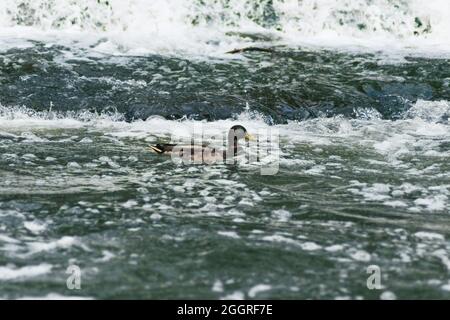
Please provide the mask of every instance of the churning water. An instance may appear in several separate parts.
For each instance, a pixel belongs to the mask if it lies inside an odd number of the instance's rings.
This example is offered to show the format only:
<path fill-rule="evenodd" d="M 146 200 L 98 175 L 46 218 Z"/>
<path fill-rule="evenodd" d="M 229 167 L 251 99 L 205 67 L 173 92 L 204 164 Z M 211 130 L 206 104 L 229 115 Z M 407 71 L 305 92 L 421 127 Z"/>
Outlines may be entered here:
<path fill-rule="evenodd" d="M 252 1 L 224 0 L 152 0 L 2 0 L 0 4 L 0 298 L 48 297 L 127 298 L 450 298 L 450 163 L 450 4 L 445 0 L 361 0 L 357 1 L 271 0 Z M 242 124 L 251 132 L 275 127 L 280 133 L 279 173 L 265 177 L 255 168 L 221 165 L 178 165 L 147 150 L 151 143 L 169 141 L 171 135 L 186 137 L 200 123 L 208 134 L 224 133 L 234 124 Z M 68 265 L 78 265 L 81 270 L 81 290 L 69 290 L 66 285 Z M 380 266 L 382 289 L 370 291 L 366 285 L 369 265 Z M 270 48 L 272 52 L 250 52 L 234 55 L 225 52 L 248 46 Z"/>

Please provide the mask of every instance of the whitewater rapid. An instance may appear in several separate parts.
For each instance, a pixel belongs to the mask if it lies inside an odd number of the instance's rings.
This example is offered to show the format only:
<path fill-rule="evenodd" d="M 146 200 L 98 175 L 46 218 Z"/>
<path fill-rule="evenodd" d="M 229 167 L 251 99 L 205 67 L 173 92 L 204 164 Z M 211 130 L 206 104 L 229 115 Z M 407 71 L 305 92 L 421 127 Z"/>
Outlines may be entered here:
<path fill-rule="evenodd" d="M 334 1 L 300 0 L 227 1 L 171 0 L 111 0 L 107 1 L 79 0 L 3 0 L 0 4 L 0 49 L 8 47 L 11 38 L 75 44 L 97 52 L 121 55 L 176 54 L 204 55 L 222 57 L 226 51 L 250 45 L 269 46 L 283 46 L 336 47 L 348 50 L 366 50 L 401 51 L 425 55 L 447 54 L 450 50 L 450 3 L 445 0 L 420 1 L 362 0 L 353 1 L 345 0 Z"/>

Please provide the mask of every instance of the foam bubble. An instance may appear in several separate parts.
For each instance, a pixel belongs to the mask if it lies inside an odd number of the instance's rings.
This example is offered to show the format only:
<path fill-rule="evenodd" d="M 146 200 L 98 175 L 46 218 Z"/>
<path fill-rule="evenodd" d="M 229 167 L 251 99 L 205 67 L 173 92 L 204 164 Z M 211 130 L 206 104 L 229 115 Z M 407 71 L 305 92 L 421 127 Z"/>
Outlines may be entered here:
<path fill-rule="evenodd" d="M 28 246 L 30 250 L 29 254 L 34 254 L 46 251 L 49 251 L 54 250 L 59 248 L 66 249 L 78 244 L 80 242 L 74 237 L 69 236 L 65 236 L 57 240 L 46 242 L 32 242 L 28 243 Z"/>
<path fill-rule="evenodd" d="M 224 236 L 236 239 L 238 239 L 241 237 L 234 231 L 219 231 L 218 234 Z"/>
<path fill-rule="evenodd" d="M 271 290 L 272 288 L 272 286 L 265 284 L 259 284 L 257 285 L 256 285 L 249 290 L 248 295 L 250 298 L 254 298 L 260 293 Z"/>
<path fill-rule="evenodd" d="M 30 231 L 35 234 L 38 234 L 42 232 L 46 229 L 46 225 L 38 221 L 28 221 L 24 222 L 24 227 Z"/>

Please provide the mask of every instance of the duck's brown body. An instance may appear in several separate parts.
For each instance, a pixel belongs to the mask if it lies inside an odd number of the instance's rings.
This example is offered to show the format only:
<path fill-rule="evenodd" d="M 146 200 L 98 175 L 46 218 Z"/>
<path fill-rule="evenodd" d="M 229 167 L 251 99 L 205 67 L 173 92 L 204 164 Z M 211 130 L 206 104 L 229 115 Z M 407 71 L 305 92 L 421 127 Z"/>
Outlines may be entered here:
<path fill-rule="evenodd" d="M 238 140 L 244 139 L 247 141 L 251 139 L 251 137 L 243 126 L 235 125 L 229 130 L 228 137 L 228 145 L 225 151 L 206 145 L 199 145 L 189 144 L 185 145 L 177 144 L 158 144 L 150 146 L 151 150 L 159 154 L 171 155 L 184 160 L 205 163 L 211 163 L 224 162 L 228 159 L 236 157 L 242 148 L 238 145 Z"/>
<path fill-rule="evenodd" d="M 160 144 L 155 145 L 150 147 L 153 151 L 159 154 L 171 156 L 174 156 L 181 159 L 185 159 L 191 161 L 199 161 L 207 163 L 216 163 L 225 161 L 227 158 L 227 154 L 226 150 L 219 149 L 205 145 L 194 145 Z"/>

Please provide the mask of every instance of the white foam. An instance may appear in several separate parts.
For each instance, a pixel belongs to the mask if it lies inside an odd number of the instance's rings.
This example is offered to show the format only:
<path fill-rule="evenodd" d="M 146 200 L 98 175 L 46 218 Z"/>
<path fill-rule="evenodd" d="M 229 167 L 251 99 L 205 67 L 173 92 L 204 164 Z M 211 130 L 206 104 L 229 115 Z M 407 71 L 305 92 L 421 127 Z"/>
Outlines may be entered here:
<path fill-rule="evenodd" d="M 46 242 L 32 242 L 28 243 L 28 246 L 30 250 L 30 254 L 34 254 L 46 251 L 49 251 L 54 250 L 59 248 L 63 249 L 67 249 L 77 244 L 78 244 L 78 242 L 77 238 L 69 236 L 65 236 L 57 240 Z"/>
<path fill-rule="evenodd" d="M 365 262 L 369 262 L 371 259 L 371 255 L 367 252 L 363 250 L 352 250 L 352 251 L 350 254 L 351 258 L 352 258 L 357 261 Z"/>
<path fill-rule="evenodd" d="M 18 268 L 14 266 L 4 266 L 0 267 L 0 280 L 5 281 L 18 279 L 29 278 L 40 276 L 48 273 L 52 270 L 52 265 L 44 263 L 43 264 Z"/>
<path fill-rule="evenodd" d="M 224 236 L 236 239 L 238 239 L 241 237 L 234 231 L 219 231 L 218 234 Z"/>
<path fill-rule="evenodd" d="M 450 281 L 446 284 L 441 286 L 441 289 L 445 291 L 449 291 L 450 293 Z"/>
<path fill-rule="evenodd" d="M 2 242 L 15 244 L 19 243 L 19 241 L 6 235 L 0 234 L 0 241 Z"/>
<path fill-rule="evenodd" d="M 305 242 L 300 245 L 303 250 L 308 251 L 314 251 L 318 250 L 322 248 L 321 246 L 313 242 Z"/>
<path fill-rule="evenodd" d="M 430 211 L 435 211 L 444 210 L 447 206 L 448 201 L 448 197 L 446 195 L 440 194 L 441 195 L 428 196 L 430 197 L 416 199 L 414 202 L 417 205 L 426 209 Z"/>
<path fill-rule="evenodd" d="M 418 238 L 425 240 L 445 240 L 444 236 L 440 234 L 432 232 L 420 231 L 421 232 L 416 232 L 414 235 Z"/>
<path fill-rule="evenodd" d="M 224 287 L 222 281 L 218 280 L 216 280 L 213 285 L 212 290 L 214 292 L 222 292 L 224 291 Z"/>
<path fill-rule="evenodd" d="M 341 245 L 332 245 L 325 248 L 325 250 L 329 252 L 338 252 L 343 250 L 345 248 Z"/>
<path fill-rule="evenodd" d="M 450 103 L 444 100 L 438 101 L 428 101 L 420 100 L 415 104 L 406 113 L 405 117 L 420 119 L 430 122 L 435 123 L 443 120 L 450 115 Z M 441 133 L 438 126 L 435 128 L 439 131 L 434 130 L 429 133 L 437 134 Z"/>
<path fill-rule="evenodd" d="M 172 0 L 109 0 L 107 6 L 106 1 L 74 0 L 1 0 L 0 5 L 0 42 L 5 49 L 17 45 L 16 38 L 63 42 L 90 47 L 96 52 L 136 55 L 151 53 L 187 53 L 198 55 L 224 56 L 225 51 L 250 44 L 268 42 L 263 38 L 272 38 L 271 43 L 279 44 L 335 47 L 356 50 L 379 49 L 386 51 L 406 51 L 427 54 L 443 54 L 449 52 L 450 9 L 447 0 L 413 0 L 399 2 L 394 6 L 390 0 L 320 0 L 277 0 L 260 2 L 236 0 L 222 1 Z M 261 39 L 254 41 L 247 37 L 238 37 L 235 32 L 259 35 Z M 274 16 L 274 22 L 268 21 L 267 16 Z"/>
<path fill-rule="evenodd" d="M 396 300 L 397 298 L 395 294 L 393 292 L 389 291 L 385 291 L 380 295 L 380 299 L 383 300 Z"/>
<path fill-rule="evenodd" d="M 262 239 L 262 240 L 272 242 L 280 243 L 284 243 L 296 245 L 300 245 L 300 243 L 298 241 L 285 237 L 281 235 L 272 235 L 270 236 L 264 236 Z"/>
<path fill-rule="evenodd" d="M 232 293 L 225 296 L 220 299 L 222 300 L 244 300 L 245 296 L 243 292 L 239 291 L 236 291 Z"/>
<path fill-rule="evenodd" d="M 359 119 L 349 120 L 341 117 L 329 118 L 321 118 L 298 122 L 292 121 L 288 124 L 274 126 L 279 130 L 281 137 L 289 137 L 289 141 L 293 143 L 297 142 L 327 145 L 337 143 L 329 139 L 338 138 L 342 139 L 359 137 L 362 144 L 371 146 L 381 154 L 386 155 L 394 153 L 397 157 L 403 154 L 411 152 L 412 148 L 422 147 L 427 150 L 433 148 L 435 144 L 428 145 L 436 138 L 445 139 L 450 132 L 450 128 L 448 124 L 433 122 L 430 117 L 435 120 L 442 118 L 442 108 L 450 108 L 450 103 L 446 101 L 427 101 L 419 100 L 413 105 L 415 117 L 411 119 L 411 113 L 407 113 L 404 120 L 393 121 L 376 119 Z M 7 134 L 12 134 L 18 130 L 29 132 L 39 129 L 70 129 L 87 128 L 105 132 L 109 135 L 120 138 L 129 138 L 144 139 L 156 134 L 163 135 L 173 135 L 181 137 L 191 137 L 193 132 L 198 134 L 205 130 L 208 136 L 224 134 L 232 125 L 241 124 L 254 133 L 261 129 L 269 129 L 264 117 L 254 112 L 244 112 L 237 116 L 236 120 L 231 119 L 208 122 L 201 122 L 193 120 L 166 120 L 160 117 L 151 117 L 145 121 L 140 120 L 130 123 L 123 121 L 123 114 L 97 114 L 89 112 L 38 112 L 22 107 L 6 107 L 0 105 L 0 130 Z M 292 159 L 306 164 L 312 164 L 311 160 Z M 418 111 L 427 109 L 427 113 L 421 117 Z M 417 137 L 423 138 L 423 145 L 416 141 Z M 316 172 L 326 169 L 317 165 Z M 435 116 L 429 115 L 434 112 Z M 410 143 L 415 140 L 415 144 Z"/>
<path fill-rule="evenodd" d="M 259 284 L 257 285 L 256 285 L 249 290 L 248 295 L 250 298 L 254 298 L 260 293 L 271 290 L 272 288 L 272 286 L 265 284 Z"/>
<path fill-rule="evenodd" d="M 293 214 L 288 211 L 283 209 L 279 209 L 277 210 L 273 210 L 272 212 L 272 216 L 276 219 L 281 222 L 288 222 L 292 215 Z"/>
<path fill-rule="evenodd" d="M 99 259 L 96 261 L 103 262 L 107 262 L 111 260 L 117 256 L 113 253 L 107 250 L 102 250 L 102 254 L 103 256 Z"/>
<path fill-rule="evenodd" d="M 448 250 L 446 249 L 437 249 L 439 250 L 435 250 L 432 254 L 440 259 L 442 263 L 447 269 L 449 272 L 450 270 L 450 259 L 448 255 Z"/>
<path fill-rule="evenodd" d="M 42 232 L 46 229 L 46 225 L 38 221 L 27 221 L 25 222 L 24 223 L 24 227 L 33 233 L 38 234 Z"/>
<path fill-rule="evenodd" d="M 128 201 L 122 204 L 122 207 L 129 209 L 130 208 L 136 207 L 138 204 L 138 202 L 134 200 L 128 200 Z"/>
<path fill-rule="evenodd" d="M 44 296 L 26 296 L 16 299 L 19 300 L 90 300 L 94 299 L 90 297 L 74 296 L 67 296 L 56 293 L 50 293 Z"/>

